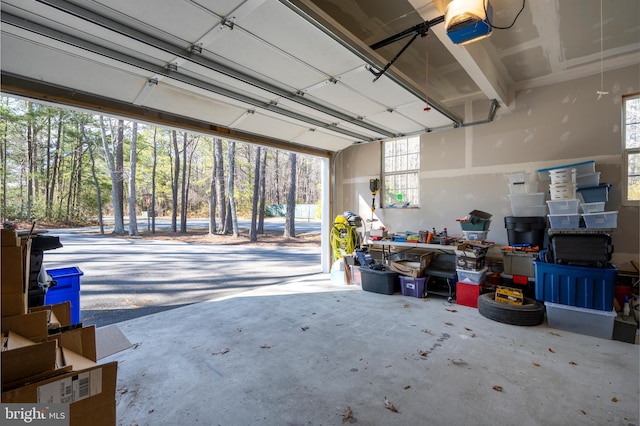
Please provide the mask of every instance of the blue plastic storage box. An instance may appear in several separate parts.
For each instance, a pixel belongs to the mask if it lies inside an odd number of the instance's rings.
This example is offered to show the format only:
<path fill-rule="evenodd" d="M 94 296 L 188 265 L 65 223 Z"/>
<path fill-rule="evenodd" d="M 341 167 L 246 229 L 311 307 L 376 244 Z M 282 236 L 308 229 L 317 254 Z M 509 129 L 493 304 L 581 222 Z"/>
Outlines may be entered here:
<path fill-rule="evenodd" d="M 608 194 L 611 188 L 611 184 L 604 183 L 597 186 L 583 187 L 577 188 L 577 193 L 581 194 L 585 203 L 608 202 Z"/>
<path fill-rule="evenodd" d="M 65 267 L 67 268 L 51 269 L 45 271 L 51 276 L 53 280 L 57 282 L 57 285 L 49 288 L 45 296 L 45 305 L 55 304 L 69 301 L 71 305 L 71 323 L 76 324 L 80 323 L 80 277 L 84 273 L 77 267 Z"/>
<path fill-rule="evenodd" d="M 595 268 L 563 265 L 536 261 L 534 265 L 535 269 L 535 298 L 540 301 L 611 312 L 613 308 L 613 302 L 617 269 L 612 265 L 608 268 Z"/>

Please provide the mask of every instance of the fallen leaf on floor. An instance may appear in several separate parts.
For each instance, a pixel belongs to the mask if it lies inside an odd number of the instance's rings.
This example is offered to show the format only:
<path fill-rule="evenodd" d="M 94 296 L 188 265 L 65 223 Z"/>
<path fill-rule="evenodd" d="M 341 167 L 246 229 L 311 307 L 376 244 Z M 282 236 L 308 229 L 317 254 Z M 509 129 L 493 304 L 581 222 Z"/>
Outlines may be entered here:
<path fill-rule="evenodd" d="M 423 329 L 421 330 L 424 334 L 425 333 L 432 335 L 434 334 L 430 331 L 432 330 L 427 329 Z"/>
<path fill-rule="evenodd" d="M 407 303 L 406 302 L 403 306 L 403 308 L 408 308 L 411 306 Z"/>
<path fill-rule="evenodd" d="M 260 346 L 260 348 L 267 349 L 271 348 L 273 346 L 266 344 L 264 344 Z"/>
<path fill-rule="evenodd" d="M 305 331 L 309 329 L 309 327 L 307 326 L 302 326 L 301 329 L 303 331 Z"/>
<path fill-rule="evenodd" d="M 448 359 L 455 365 L 460 366 L 467 365 L 467 362 L 462 359 Z"/>
<path fill-rule="evenodd" d="M 386 365 L 385 368 L 389 368 L 393 365 Z"/>
<path fill-rule="evenodd" d="M 558 333 L 554 332 L 549 332 L 549 334 L 556 336 L 562 336 Z"/>
<path fill-rule="evenodd" d="M 503 392 L 503 388 L 502 387 L 498 385 L 494 385 L 492 389 L 498 392 Z"/>
<path fill-rule="evenodd" d="M 152 409 L 148 410 L 148 412 L 149 414 L 154 412 L 155 410 L 156 409 Z"/>
<path fill-rule="evenodd" d="M 343 413 L 343 417 L 342 422 L 345 423 L 351 419 L 353 418 L 353 413 L 349 405 Z"/>
<path fill-rule="evenodd" d="M 141 344 L 142 343 L 137 343 L 133 345 L 133 349 L 137 349 Z"/>
<path fill-rule="evenodd" d="M 588 413 L 584 410 L 580 410 L 582 414 L 586 415 Z"/>
<path fill-rule="evenodd" d="M 453 323 L 447 321 L 446 323 L 445 321 L 445 325 L 453 326 L 455 324 L 451 324 Z"/>
<path fill-rule="evenodd" d="M 223 355 L 231 351 L 230 350 L 229 348 L 225 348 L 219 352 L 215 352 L 211 354 L 213 355 Z"/>
<path fill-rule="evenodd" d="M 471 336 L 473 338 L 477 337 L 475 333 L 472 333 Z"/>
<path fill-rule="evenodd" d="M 418 354 L 422 357 L 427 357 L 429 355 L 429 351 L 419 350 L 418 349 Z"/>
<path fill-rule="evenodd" d="M 238 332 L 242 332 L 242 328 L 240 327 L 238 327 L 237 330 Z"/>
<path fill-rule="evenodd" d="M 535 362 L 532 362 L 532 366 L 533 365 L 537 367 L 540 367 L 540 364 Z"/>
<path fill-rule="evenodd" d="M 467 327 L 463 328 L 467 331 L 471 331 L 473 330 Z"/>
<path fill-rule="evenodd" d="M 555 352 L 553 349 L 549 348 L 548 347 L 548 351 L 552 353 L 556 353 Z"/>
<path fill-rule="evenodd" d="M 573 361 L 570 361 L 569 364 L 572 365 L 577 365 L 577 363 Z"/>
<path fill-rule="evenodd" d="M 403 388 L 406 390 L 411 388 L 411 386 L 409 385 L 407 385 Z"/>
<path fill-rule="evenodd" d="M 618 399 L 615 397 L 614 397 L 610 400 L 613 402 L 618 402 Z"/>
<path fill-rule="evenodd" d="M 399 412 L 395 406 L 385 397 L 384 402 L 385 409 L 386 408 L 390 410 L 390 411 L 398 413 Z"/>
<path fill-rule="evenodd" d="M 128 389 L 126 388 L 122 389 L 120 392 L 121 394 L 125 394 L 128 393 Z"/>
<path fill-rule="evenodd" d="M 457 312 L 457 310 L 455 309 L 446 309 L 446 311 L 451 312 Z"/>

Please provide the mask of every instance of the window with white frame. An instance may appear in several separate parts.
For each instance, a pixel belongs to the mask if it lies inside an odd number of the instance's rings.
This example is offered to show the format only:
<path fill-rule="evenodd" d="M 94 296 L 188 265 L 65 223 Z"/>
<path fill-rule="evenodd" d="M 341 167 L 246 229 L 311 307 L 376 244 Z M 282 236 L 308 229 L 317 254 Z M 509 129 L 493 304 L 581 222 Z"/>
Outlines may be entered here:
<path fill-rule="evenodd" d="M 384 196 L 382 202 L 384 207 L 419 207 L 419 182 L 420 160 L 420 136 L 404 138 L 384 142 L 383 153 L 383 192 Z"/>
<path fill-rule="evenodd" d="M 623 97 L 623 200 L 623 204 L 640 205 L 640 94 Z"/>

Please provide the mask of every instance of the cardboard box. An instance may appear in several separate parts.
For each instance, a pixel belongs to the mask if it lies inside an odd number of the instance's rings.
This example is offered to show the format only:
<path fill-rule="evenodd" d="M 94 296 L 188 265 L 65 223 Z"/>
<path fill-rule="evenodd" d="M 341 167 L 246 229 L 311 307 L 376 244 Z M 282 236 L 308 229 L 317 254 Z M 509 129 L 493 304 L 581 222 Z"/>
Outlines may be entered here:
<path fill-rule="evenodd" d="M 40 342 L 47 341 L 49 336 L 47 324 L 48 316 L 46 311 L 36 312 L 2 318 L 1 323 L 1 331 L 5 334 L 12 331 L 36 343 Z"/>
<path fill-rule="evenodd" d="M 29 308 L 29 312 L 45 312 L 47 315 L 48 330 L 53 330 L 58 328 L 70 326 L 71 324 L 71 305 L 69 301 L 65 301 L 57 304 L 34 307 Z"/>
<path fill-rule="evenodd" d="M 480 270 L 484 268 L 485 264 L 486 254 L 490 245 L 485 245 L 473 243 L 463 243 L 454 251 L 456 255 L 456 265 L 457 269 L 472 270 Z"/>
<path fill-rule="evenodd" d="M 28 339 L 13 332 L 9 331 L 7 337 L 6 350 L 3 350 L 1 355 L 2 375 L 2 389 L 5 390 L 20 386 L 34 378 L 53 374 L 56 367 L 56 342 L 52 341 L 48 342 L 36 343 Z"/>
<path fill-rule="evenodd" d="M 4 247 L 1 248 L 1 269 L 0 278 L 1 294 L 3 295 L 13 293 L 23 293 L 24 291 L 25 273 L 24 275 L 23 254 L 22 247 L 18 246 Z"/>
<path fill-rule="evenodd" d="M 421 255 L 419 261 L 407 261 L 409 260 L 392 261 L 390 267 L 391 270 L 403 275 L 415 278 L 423 276 L 425 270 L 429 265 L 434 256 L 434 252 L 430 252 Z"/>
<path fill-rule="evenodd" d="M 19 236 L 15 229 L 10 229 L 2 228 L 0 231 L 0 239 L 2 247 L 18 247 L 21 245 Z"/>
<path fill-rule="evenodd" d="M 115 397 L 117 374 L 117 361 L 105 364 L 98 365 L 79 371 L 49 378 L 8 391 L 2 393 L 2 403 L 69 403 L 70 421 L 70 426 L 114 426 L 116 422 L 116 414 Z"/>
<path fill-rule="evenodd" d="M 502 303 L 516 305 L 522 305 L 524 300 L 523 294 L 522 290 L 508 287 L 501 286 L 497 286 L 495 294 L 495 301 Z"/>

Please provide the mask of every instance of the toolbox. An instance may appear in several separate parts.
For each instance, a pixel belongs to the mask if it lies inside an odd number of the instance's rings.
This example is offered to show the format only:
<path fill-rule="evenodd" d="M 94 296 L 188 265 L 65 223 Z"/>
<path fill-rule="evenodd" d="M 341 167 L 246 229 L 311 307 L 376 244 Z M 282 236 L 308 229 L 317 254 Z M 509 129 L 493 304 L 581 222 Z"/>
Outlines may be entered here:
<path fill-rule="evenodd" d="M 606 268 L 610 262 L 613 249 L 610 235 L 605 233 L 599 233 L 591 234 L 586 233 L 582 234 L 555 234 L 550 237 L 550 249 L 554 263 L 566 265 L 602 268 Z"/>
<path fill-rule="evenodd" d="M 362 290 L 377 293 L 391 295 L 400 290 L 400 282 L 398 273 L 389 270 L 384 267 L 381 269 L 374 269 L 370 267 L 361 267 L 360 269 L 362 284 L 361 283 Z"/>

